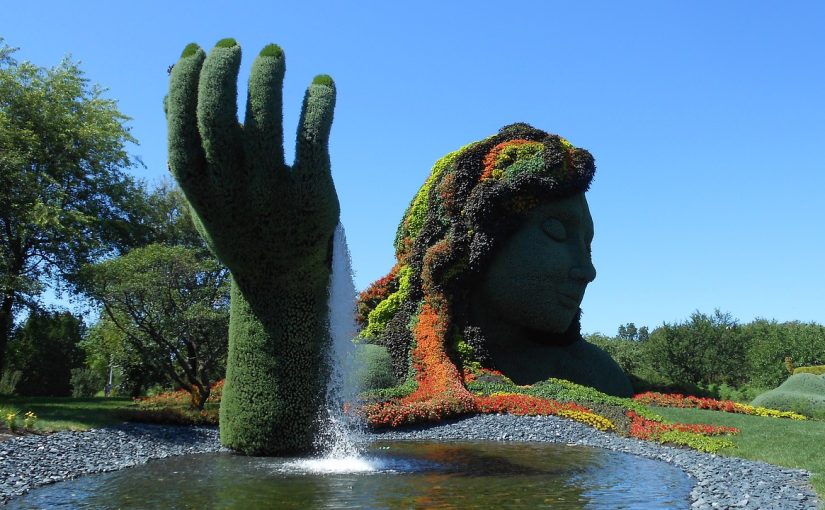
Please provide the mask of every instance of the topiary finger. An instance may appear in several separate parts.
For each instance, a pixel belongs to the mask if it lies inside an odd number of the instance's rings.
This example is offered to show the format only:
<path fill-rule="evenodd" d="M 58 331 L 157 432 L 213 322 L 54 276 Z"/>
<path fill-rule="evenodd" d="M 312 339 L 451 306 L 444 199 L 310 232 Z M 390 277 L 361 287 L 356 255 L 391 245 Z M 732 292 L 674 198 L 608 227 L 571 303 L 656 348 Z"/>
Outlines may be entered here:
<path fill-rule="evenodd" d="M 195 43 L 190 43 L 184 50 L 178 62 L 174 65 L 170 74 L 169 94 L 165 99 L 165 108 L 168 126 L 168 145 L 170 170 L 192 202 L 202 195 L 208 185 L 206 178 L 206 161 L 197 124 L 197 97 L 198 84 L 202 66 L 206 56 L 204 51 Z"/>
<path fill-rule="evenodd" d="M 336 98 L 336 90 L 332 78 L 326 75 L 320 75 L 315 78 L 305 94 L 298 128 L 295 167 L 294 176 L 297 184 L 305 191 L 327 191 L 316 188 L 331 182 L 328 144 Z"/>
<path fill-rule="evenodd" d="M 283 51 L 278 45 L 270 44 L 263 49 L 253 63 L 249 81 L 244 130 L 247 164 L 257 172 L 271 173 L 284 170 L 285 165 L 284 158 L 282 120 L 282 89 L 285 70 L 285 60 Z"/>
<path fill-rule="evenodd" d="M 237 79 L 241 56 L 241 48 L 234 39 L 224 39 L 219 41 L 206 58 L 203 65 L 198 86 L 197 119 L 209 172 L 214 183 L 220 188 L 236 184 L 242 177 L 242 133 L 237 117 Z"/>

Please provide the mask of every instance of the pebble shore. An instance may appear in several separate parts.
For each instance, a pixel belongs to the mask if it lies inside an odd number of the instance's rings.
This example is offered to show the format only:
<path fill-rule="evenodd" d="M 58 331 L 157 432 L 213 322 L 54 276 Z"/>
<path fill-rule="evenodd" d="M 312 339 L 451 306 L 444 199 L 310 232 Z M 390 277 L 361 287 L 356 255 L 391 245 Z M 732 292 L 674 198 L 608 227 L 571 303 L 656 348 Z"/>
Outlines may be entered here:
<path fill-rule="evenodd" d="M 810 474 L 806 471 L 782 468 L 769 464 L 669 447 L 601 432 L 581 424 L 555 417 L 518 417 L 506 415 L 479 415 L 441 424 L 371 433 L 375 437 L 388 440 L 444 440 L 541 441 L 597 447 L 633 454 L 669 463 L 682 469 L 695 483 L 685 507 L 692 509 L 721 509 L 725 508 L 811 510 L 819 508 L 820 503 L 810 485 Z M 117 426 L 83 432 L 61 432 L 45 436 L 31 435 L 0 442 L 0 504 L 37 487 L 88 474 L 117 470 L 172 456 L 225 451 L 219 444 L 217 428 L 211 427 L 182 427 L 136 424 L 123 424 Z"/>

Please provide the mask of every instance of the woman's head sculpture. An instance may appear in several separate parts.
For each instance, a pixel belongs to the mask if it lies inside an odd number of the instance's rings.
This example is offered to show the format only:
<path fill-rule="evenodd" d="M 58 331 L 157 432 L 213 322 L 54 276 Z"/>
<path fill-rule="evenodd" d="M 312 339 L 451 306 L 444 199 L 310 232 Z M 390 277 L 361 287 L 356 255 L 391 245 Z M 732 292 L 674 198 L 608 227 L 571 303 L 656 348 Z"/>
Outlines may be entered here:
<path fill-rule="evenodd" d="M 441 158 L 410 204 L 397 231 L 395 242 L 397 263 L 388 275 L 372 284 L 359 298 L 359 320 L 363 327 L 361 339 L 387 347 L 397 377 L 402 378 L 410 372 L 439 372 L 429 364 L 451 361 L 458 377 L 469 369 L 481 367 L 499 369 L 519 383 L 565 374 L 553 368 L 566 354 L 544 363 L 535 356 L 537 351 L 553 357 L 553 349 L 562 349 L 580 342 L 580 305 L 586 285 L 596 277 L 590 257 L 593 225 L 584 195 L 596 172 L 593 158 L 588 151 L 574 147 L 565 139 L 521 123 L 503 127 L 498 134 L 466 146 Z"/>

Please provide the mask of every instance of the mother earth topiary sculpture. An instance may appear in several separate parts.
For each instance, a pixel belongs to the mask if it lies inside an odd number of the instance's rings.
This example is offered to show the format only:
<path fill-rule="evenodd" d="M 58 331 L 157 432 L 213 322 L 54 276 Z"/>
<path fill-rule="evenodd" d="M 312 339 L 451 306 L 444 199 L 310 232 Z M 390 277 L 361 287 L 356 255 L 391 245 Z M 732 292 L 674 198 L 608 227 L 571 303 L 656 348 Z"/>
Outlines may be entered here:
<path fill-rule="evenodd" d="M 322 401 L 328 370 L 325 359 L 329 338 L 326 321 L 332 237 L 339 218 L 339 204 L 331 176 L 328 144 L 336 93 L 334 83 L 329 76 L 317 76 L 306 92 L 299 122 L 295 163 L 290 167 L 284 161 L 282 125 L 282 85 L 285 69 L 284 52 L 276 45 L 267 45 L 254 61 L 249 80 L 245 124 L 238 123 L 236 100 L 241 48 L 232 38 L 219 41 L 208 56 L 195 43 L 187 46 L 171 72 L 169 93 L 165 101 L 169 136 L 169 167 L 189 200 L 197 228 L 215 255 L 228 267 L 232 275 L 229 344 L 226 379 L 220 410 L 220 434 L 222 445 L 250 454 L 280 454 L 311 450 L 316 430 L 317 412 Z"/>
<path fill-rule="evenodd" d="M 390 273 L 365 290 L 359 298 L 359 320 L 362 324 L 361 341 L 387 348 L 397 379 L 409 381 L 401 388 L 416 389 L 402 398 L 380 403 L 367 410 L 373 423 L 403 423 L 478 410 L 483 407 L 465 385 L 498 370 L 518 384 L 532 384 L 551 378 L 566 379 L 617 396 L 630 396 L 633 390 L 626 376 L 606 352 L 584 341 L 580 333 L 580 304 L 586 287 L 596 276 L 589 252 L 594 228 L 585 195 L 596 170 L 592 156 L 586 150 L 575 147 L 565 139 L 521 123 L 503 127 L 499 133 L 448 154 L 436 162 L 429 177 L 413 199 L 399 227 L 395 243 L 397 263 Z"/>

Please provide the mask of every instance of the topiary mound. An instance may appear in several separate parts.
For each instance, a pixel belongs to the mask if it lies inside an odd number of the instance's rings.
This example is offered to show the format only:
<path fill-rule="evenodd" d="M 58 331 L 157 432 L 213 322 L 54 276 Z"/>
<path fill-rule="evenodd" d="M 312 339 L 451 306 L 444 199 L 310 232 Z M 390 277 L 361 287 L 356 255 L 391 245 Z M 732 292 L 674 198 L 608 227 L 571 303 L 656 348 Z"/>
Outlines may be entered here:
<path fill-rule="evenodd" d="M 752 405 L 785 411 L 790 411 L 814 418 L 825 419 L 825 376 L 806 373 L 799 373 L 790 376 L 786 381 L 776 388 L 758 396 L 753 400 Z"/>

